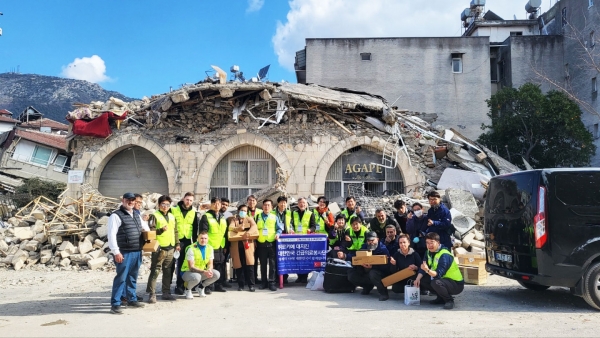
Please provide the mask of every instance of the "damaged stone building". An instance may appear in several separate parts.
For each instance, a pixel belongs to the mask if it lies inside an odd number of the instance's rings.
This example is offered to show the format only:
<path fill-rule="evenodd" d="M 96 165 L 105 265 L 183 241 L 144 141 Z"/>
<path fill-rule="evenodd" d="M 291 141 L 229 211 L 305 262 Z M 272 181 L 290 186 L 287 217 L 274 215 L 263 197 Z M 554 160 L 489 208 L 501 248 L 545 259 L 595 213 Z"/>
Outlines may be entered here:
<path fill-rule="evenodd" d="M 163 193 L 178 198 L 188 191 L 194 191 L 200 199 L 212 196 L 227 197 L 233 201 L 243 200 L 248 194 L 277 185 L 284 186 L 287 193 L 294 196 L 325 195 L 332 199 L 348 196 L 349 187 L 359 185 L 378 195 L 386 191 L 420 197 L 428 178 L 441 176 L 430 171 L 438 167 L 452 166 L 451 162 L 441 165 L 447 146 L 440 152 L 438 144 L 457 143 L 443 139 L 444 130 L 430 130 L 430 123 L 407 111 L 392 109 L 383 98 L 371 94 L 312 85 L 283 83 L 205 83 L 187 86 L 177 91 L 130 103 L 117 102 L 108 105 L 96 102 L 71 112 L 69 118 L 95 122 L 109 110 L 112 117 L 103 122 L 111 135 L 107 137 L 93 137 L 94 130 L 73 127 L 74 135 L 70 136 L 69 148 L 73 153 L 72 168 L 83 172 L 84 180 L 107 196 L 117 197 L 126 191 Z M 499 169 L 491 164 L 473 163 L 468 169 L 479 166 L 495 175 Z M 70 192 L 79 192 L 78 184 L 70 184 Z"/>

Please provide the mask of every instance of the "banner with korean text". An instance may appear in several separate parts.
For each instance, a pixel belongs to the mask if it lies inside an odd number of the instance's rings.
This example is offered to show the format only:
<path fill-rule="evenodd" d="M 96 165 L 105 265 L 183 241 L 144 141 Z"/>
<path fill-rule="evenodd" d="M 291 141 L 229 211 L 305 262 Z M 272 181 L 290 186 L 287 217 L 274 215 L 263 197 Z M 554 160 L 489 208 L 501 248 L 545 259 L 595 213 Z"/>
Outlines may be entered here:
<path fill-rule="evenodd" d="M 327 241 L 327 236 L 322 234 L 314 234 L 312 235 L 281 235 L 277 243 L 277 267 L 280 275 L 287 274 L 300 274 L 323 270 L 325 266 L 328 246 Z"/>

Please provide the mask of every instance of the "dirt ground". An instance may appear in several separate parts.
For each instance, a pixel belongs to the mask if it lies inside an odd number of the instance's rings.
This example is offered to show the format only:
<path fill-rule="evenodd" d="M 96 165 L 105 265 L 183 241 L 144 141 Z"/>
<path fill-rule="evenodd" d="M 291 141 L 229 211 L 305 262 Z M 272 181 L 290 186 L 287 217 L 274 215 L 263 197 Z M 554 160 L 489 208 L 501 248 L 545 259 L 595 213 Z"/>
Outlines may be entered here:
<path fill-rule="evenodd" d="M 456 301 L 456 309 L 449 311 L 426 303 L 433 297 L 423 297 L 421 306 L 405 306 L 401 295 L 391 293 L 391 299 L 385 302 L 378 301 L 376 290 L 366 297 L 359 294 L 327 294 L 295 285 L 274 292 L 258 290 L 254 293 L 237 291 L 237 287 L 225 293 L 215 293 L 203 299 L 197 297 L 193 300 L 179 299 L 173 302 L 160 301 L 143 309 L 125 309 L 125 315 L 110 315 L 110 291 L 114 272 L 90 271 L 57 271 L 51 272 L 2 270 L 0 274 L 0 337 L 40 336 L 67 337 L 73 336 L 118 337 L 191 336 L 213 337 L 242 336 L 321 336 L 325 337 L 414 336 L 599 336 L 600 314 L 587 305 L 582 298 L 571 296 L 566 288 L 552 288 L 543 292 L 535 292 L 524 289 L 514 281 L 490 275 L 487 285 L 481 286 L 468 285 Z M 138 294 L 145 290 L 147 273 L 139 279 Z"/>

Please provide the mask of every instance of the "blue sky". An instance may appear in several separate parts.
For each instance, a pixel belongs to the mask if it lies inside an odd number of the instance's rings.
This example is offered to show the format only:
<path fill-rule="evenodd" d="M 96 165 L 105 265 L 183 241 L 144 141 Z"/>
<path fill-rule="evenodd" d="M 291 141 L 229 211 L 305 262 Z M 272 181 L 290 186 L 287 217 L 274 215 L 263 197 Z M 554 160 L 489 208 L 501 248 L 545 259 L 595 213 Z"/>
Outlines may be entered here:
<path fill-rule="evenodd" d="M 295 51 L 304 48 L 304 39 L 308 37 L 427 36 L 457 36 L 461 34 L 459 14 L 469 4 L 469 0 L 431 0 L 425 3 L 417 0 L 233 0 L 181 0 L 177 1 L 135 0 L 12 0 L 0 2 L 0 28 L 4 29 L 0 41 L 0 72 L 9 71 L 19 66 L 21 73 L 28 73 L 86 79 L 98 83 L 104 88 L 118 91 L 127 96 L 139 98 L 169 91 L 170 86 L 177 88 L 184 83 L 194 83 L 205 78 L 211 64 L 217 65 L 227 72 L 232 64 L 238 64 L 246 76 L 252 76 L 263 66 L 270 64 L 269 80 L 295 82 L 293 59 Z M 488 7 L 507 19 L 515 13 L 523 17 L 525 0 L 488 0 Z"/>

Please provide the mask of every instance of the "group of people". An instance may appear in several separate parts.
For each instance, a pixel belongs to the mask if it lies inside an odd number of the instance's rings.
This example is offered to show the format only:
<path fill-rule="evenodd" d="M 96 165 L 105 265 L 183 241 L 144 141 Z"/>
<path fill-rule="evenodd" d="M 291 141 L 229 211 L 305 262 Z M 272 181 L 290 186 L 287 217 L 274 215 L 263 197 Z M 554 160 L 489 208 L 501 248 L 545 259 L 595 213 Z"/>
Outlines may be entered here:
<path fill-rule="evenodd" d="M 413 284 L 438 295 L 432 303 L 443 304 L 446 309 L 454 308 L 453 295 L 462 292 L 465 283 L 450 251 L 452 245 L 450 235 L 453 229 L 449 210 L 441 201 L 439 193 L 433 191 L 428 196 L 430 207 L 425 215 L 422 204 L 414 203 L 410 208 L 401 200 L 395 201 L 393 217 L 389 217 L 384 210 L 377 210 L 373 219 L 366 222 L 353 197 L 346 198 L 346 207 L 336 216 L 328 209 L 329 201 L 325 196 L 318 197 L 316 208 L 309 210 L 307 199 L 300 197 L 297 202 L 297 210 L 289 210 L 286 196 L 281 196 L 275 201 L 266 198 L 259 209 L 257 199 L 251 195 L 244 204 L 238 206 L 236 215 L 227 212 L 229 199 L 213 197 L 210 202 L 210 209 L 203 214 L 193 209 L 194 193 L 186 193 L 175 207 L 169 195 L 158 198 L 158 209 L 148 217 L 141 214 L 142 195 L 130 193 L 123 194 L 121 207 L 110 215 L 108 223 L 108 242 L 115 261 L 117 274 L 113 283 L 111 299 L 111 313 L 123 314 L 122 306 L 143 307 L 140 296 L 136 294 L 137 275 L 141 262 L 141 252 L 144 242 L 141 232 L 155 230 L 159 248 L 151 257 L 151 269 L 147 285 L 148 303 L 157 303 L 156 281 L 162 270 L 162 299 L 169 301 L 177 299 L 171 294 L 171 281 L 176 273 L 175 294 L 184 295 L 186 299 L 194 299 L 194 290 L 201 298 L 213 292 L 223 292 L 232 287 L 227 280 L 226 262 L 231 257 L 239 291 L 247 290 L 254 293 L 256 283 L 259 289 L 277 290 L 275 281 L 279 279 L 277 268 L 277 241 L 282 234 L 322 234 L 328 237 L 329 250 L 328 257 L 351 261 L 359 250 L 369 250 L 373 255 L 388 255 L 389 264 L 354 266 L 348 275 L 348 280 L 358 287 L 362 287 L 362 294 L 368 294 L 376 287 L 382 301 L 389 299 L 388 290 L 380 280 L 395 272 L 409 267 L 417 273 Z M 392 291 L 402 293 L 407 279 L 392 285 Z M 307 283 L 307 274 L 299 274 L 296 283 Z M 283 279 L 286 284 L 288 276 L 284 274 Z M 261 280 L 257 275 L 259 264 Z"/>

